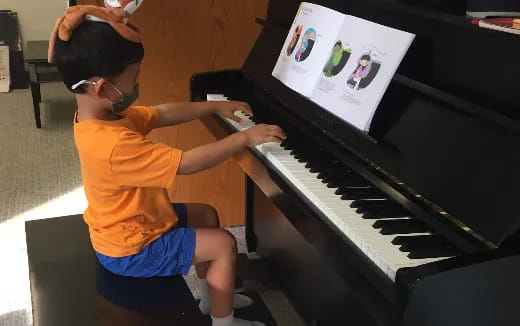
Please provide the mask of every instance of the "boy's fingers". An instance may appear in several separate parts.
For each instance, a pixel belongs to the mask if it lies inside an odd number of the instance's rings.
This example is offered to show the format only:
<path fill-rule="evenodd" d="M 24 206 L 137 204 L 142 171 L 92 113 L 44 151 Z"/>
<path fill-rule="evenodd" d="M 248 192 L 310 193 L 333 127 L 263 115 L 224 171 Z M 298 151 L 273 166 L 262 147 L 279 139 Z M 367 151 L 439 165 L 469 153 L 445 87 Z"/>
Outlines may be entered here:
<path fill-rule="evenodd" d="M 281 143 L 282 140 L 278 137 L 274 136 L 269 136 L 268 138 L 267 136 L 267 141 L 265 142 L 272 142 Z"/>
<path fill-rule="evenodd" d="M 284 140 L 282 139 L 286 139 L 286 137 L 284 133 L 280 131 L 275 131 L 273 134 L 273 136 L 279 137 L 277 138 Z"/>
<path fill-rule="evenodd" d="M 253 114 L 253 113 L 248 103 L 242 102 L 238 102 L 240 107 L 240 109 L 238 109 L 248 115 L 252 116 Z"/>
<path fill-rule="evenodd" d="M 242 119 L 234 114 L 232 113 L 226 118 L 228 118 L 235 121 L 240 123 L 241 121 L 242 123 Z"/>
<path fill-rule="evenodd" d="M 244 106 L 243 105 L 242 110 L 246 115 L 253 116 L 253 113 L 250 107 L 248 106 Z"/>
<path fill-rule="evenodd" d="M 286 139 L 286 136 L 282 129 L 278 126 L 270 126 L 270 130 L 272 133 L 274 135 L 282 139 Z"/>

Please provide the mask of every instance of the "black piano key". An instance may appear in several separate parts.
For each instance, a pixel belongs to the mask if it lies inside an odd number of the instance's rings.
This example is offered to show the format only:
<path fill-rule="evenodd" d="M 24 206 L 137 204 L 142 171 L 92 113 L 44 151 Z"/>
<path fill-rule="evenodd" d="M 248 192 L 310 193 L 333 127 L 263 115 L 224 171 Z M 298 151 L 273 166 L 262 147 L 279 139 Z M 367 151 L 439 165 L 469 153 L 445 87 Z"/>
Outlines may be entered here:
<path fill-rule="evenodd" d="M 327 178 L 332 179 L 336 177 L 336 178 L 342 175 L 345 175 L 349 170 L 346 168 L 342 168 L 339 166 L 330 165 L 326 165 L 325 167 L 324 165 L 324 171 L 322 172 L 325 178 Z"/>
<path fill-rule="evenodd" d="M 403 208 L 399 204 L 393 201 L 389 200 L 355 200 L 357 201 L 353 201 L 350 205 L 351 208 L 370 209 L 372 208 L 377 209 L 381 208 L 382 209 L 394 209 Z"/>
<path fill-rule="evenodd" d="M 330 158 L 322 153 L 321 151 L 317 152 L 310 152 L 311 154 L 309 157 L 309 162 L 314 165 L 319 167 L 324 170 L 323 171 L 330 166 Z"/>
<path fill-rule="evenodd" d="M 320 173 L 318 173 L 318 179 L 322 179 L 324 181 L 322 182 L 328 183 L 327 179 L 324 178 L 327 178 L 328 173 L 326 172 L 320 171 Z"/>
<path fill-rule="evenodd" d="M 440 245 L 430 246 L 426 246 L 416 245 L 418 246 L 403 245 L 399 247 L 399 251 L 406 252 L 410 253 L 415 252 L 420 252 L 429 250 L 433 248 L 439 249 L 446 248 L 453 248 L 454 250 L 454 247 L 448 244 L 438 244 Z"/>
<path fill-rule="evenodd" d="M 461 253 L 455 247 L 446 247 L 437 247 L 427 248 L 420 250 L 416 250 L 411 252 L 406 256 L 412 259 L 419 259 L 432 258 L 457 256 Z"/>
<path fill-rule="evenodd" d="M 444 245 L 448 242 L 442 237 L 438 235 L 417 235 L 415 236 L 397 236 L 392 240 L 392 244 L 397 245 L 413 247 L 423 247 L 427 246 Z"/>
<path fill-rule="evenodd" d="M 359 175 L 353 172 L 346 174 L 342 179 L 338 180 L 339 183 L 353 187 L 357 187 L 372 186 L 369 182 Z"/>
<path fill-rule="evenodd" d="M 336 176 L 330 180 L 331 188 L 337 188 L 342 186 L 351 187 L 368 187 L 372 185 L 365 180 L 364 180 L 359 176 L 350 170 L 344 170 L 345 173 L 340 175 Z"/>
<path fill-rule="evenodd" d="M 315 164 L 311 161 L 310 161 L 306 163 L 305 167 L 312 173 L 319 173 L 317 172 L 321 171 L 320 166 L 319 166 Z"/>
<path fill-rule="evenodd" d="M 330 188 L 338 188 L 339 186 L 338 182 L 333 180 L 328 180 L 330 179 L 326 178 L 323 180 L 327 181 L 327 187 Z M 339 195 L 337 192 L 335 193 Z"/>
<path fill-rule="evenodd" d="M 368 219 L 380 219 L 397 218 L 412 217 L 412 215 L 404 209 L 399 207 L 392 207 L 390 206 L 386 208 L 382 207 L 369 207 L 359 208 L 355 211 L 362 214 L 363 218 Z"/>
<path fill-rule="evenodd" d="M 338 185 L 340 186 L 332 187 L 330 188 L 338 188 L 335 192 L 336 195 L 340 195 L 344 194 L 350 190 L 351 189 L 370 189 L 374 188 L 370 186 L 366 186 L 360 187 L 352 186 Z"/>
<path fill-rule="evenodd" d="M 356 206 L 355 207 L 351 204 L 351 208 L 356 208 L 356 212 L 362 214 L 362 213 L 378 211 L 387 210 L 393 209 L 393 208 L 390 203 L 392 203 L 388 200 L 367 200 L 367 202 L 368 202 L 372 201 L 377 203 L 373 204 L 368 204 Z M 387 202 L 388 206 L 389 207 L 385 207 L 384 205 L 379 204 L 379 206 L 377 202 Z"/>
<path fill-rule="evenodd" d="M 413 219 L 406 219 L 388 220 L 379 220 L 374 223 L 373 228 L 380 229 L 380 233 L 386 235 L 399 234 L 420 233 L 429 232 L 429 227 L 425 223 L 419 220 Z"/>
<path fill-rule="evenodd" d="M 346 200 L 372 199 L 385 199 L 386 195 L 380 191 L 374 188 L 343 188 L 341 192 L 341 199 Z"/>
<path fill-rule="evenodd" d="M 361 214 L 362 218 L 365 219 L 393 219 L 406 218 L 411 216 L 408 214 L 401 214 L 400 212 L 390 211 L 386 211 L 384 212 L 377 213 L 371 212 L 366 212 Z"/>
<path fill-rule="evenodd" d="M 296 149 L 296 143 L 293 139 L 292 137 L 288 137 L 288 138 L 284 140 L 281 144 L 285 149 L 290 150 Z"/>
<path fill-rule="evenodd" d="M 414 217 L 414 215 L 401 206 L 395 202 L 388 200 L 356 200 L 350 204 L 350 207 L 355 208 L 357 213 L 361 214 L 363 218 L 368 219 L 388 219 L 397 218 Z M 336 193 L 341 193 L 339 189 Z"/>
<path fill-rule="evenodd" d="M 357 208 L 362 207 L 363 204 L 367 202 L 371 202 L 373 200 L 357 200 L 353 201 L 350 205 L 351 208 Z"/>

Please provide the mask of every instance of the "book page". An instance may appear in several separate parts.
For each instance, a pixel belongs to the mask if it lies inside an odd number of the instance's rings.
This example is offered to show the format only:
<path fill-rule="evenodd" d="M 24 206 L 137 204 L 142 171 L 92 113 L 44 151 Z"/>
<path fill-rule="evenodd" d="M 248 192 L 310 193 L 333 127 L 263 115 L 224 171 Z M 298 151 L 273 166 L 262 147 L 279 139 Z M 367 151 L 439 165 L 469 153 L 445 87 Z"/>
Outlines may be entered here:
<path fill-rule="evenodd" d="M 347 16 L 338 36 L 329 50 L 329 55 L 324 66 L 322 67 L 320 79 L 311 97 L 312 100 L 335 115 L 363 131 L 368 131 L 373 116 L 396 70 L 414 38 L 413 34 L 394 29 L 352 16 Z"/>
<path fill-rule="evenodd" d="M 336 11 L 317 5 L 303 2 L 300 6 L 292 25 L 272 74 L 275 77 L 289 87 L 303 95 L 309 97 L 312 93 L 321 72 L 321 68 L 328 55 L 332 43 L 345 19 L 345 15 Z"/>

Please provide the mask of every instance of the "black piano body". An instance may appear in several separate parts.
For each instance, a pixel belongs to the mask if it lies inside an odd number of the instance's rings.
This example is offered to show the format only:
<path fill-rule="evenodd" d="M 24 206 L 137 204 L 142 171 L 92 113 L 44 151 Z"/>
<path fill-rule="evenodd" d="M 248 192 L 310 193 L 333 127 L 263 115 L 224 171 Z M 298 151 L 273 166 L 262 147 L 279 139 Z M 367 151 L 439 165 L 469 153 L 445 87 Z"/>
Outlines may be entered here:
<path fill-rule="evenodd" d="M 520 181 L 520 93 L 516 76 L 520 66 L 520 41 L 513 35 L 481 29 L 470 24 L 467 19 L 450 11 L 459 7 L 442 5 L 450 10 L 438 11 L 417 1 L 409 3 L 369 0 L 322 0 L 313 2 L 336 10 L 416 34 L 416 38 L 389 87 L 375 115 L 369 134 L 362 133 L 283 85 L 271 75 L 299 2 L 272 0 L 263 30 L 241 70 L 210 72 L 195 75 L 191 81 L 191 96 L 194 101 L 206 100 L 206 94 L 217 93 L 250 103 L 255 113 L 255 122 L 279 124 L 287 132 L 295 157 L 306 163 L 306 147 L 312 147 L 312 153 L 324 153 L 323 161 L 332 160 L 368 181 L 376 189 L 454 247 L 458 253 L 452 258 L 398 270 L 392 281 L 358 247 L 263 156 L 254 150 L 242 152 L 235 157 L 247 175 L 247 245 L 266 259 L 289 297 L 304 319 L 312 325 L 520 325 L 520 311 L 517 299 L 520 288 L 520 262 L 518 233 L 520 226 L 520 202 L 517 198 Z M 234 131 L 217 115 L 202 120 L 218 139 Z M 318 171 L 329 176 L 332 182 L 335 174 L 330 171 Z M 313 157 L 311 165 L 321 160 Z"/>

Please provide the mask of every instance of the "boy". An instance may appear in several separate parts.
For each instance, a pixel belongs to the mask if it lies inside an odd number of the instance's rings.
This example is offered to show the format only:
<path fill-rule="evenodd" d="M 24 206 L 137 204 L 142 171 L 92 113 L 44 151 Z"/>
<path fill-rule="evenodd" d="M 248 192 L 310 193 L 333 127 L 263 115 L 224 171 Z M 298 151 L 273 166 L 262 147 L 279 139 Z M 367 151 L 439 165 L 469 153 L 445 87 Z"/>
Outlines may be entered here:
<path fill-rule="evenodd" d="M 234 294 L 236 246 L 233 236 L 218 227 L 217 214 L 207 205 L 171 205 L 166 190 L 174 183 L 176 175 L 195 173 L 221 163 L 246 146 L 253 146 L 266 142 L 279 142 L 286 137 L 278 126 L 259 125 L 216 142 L 184 152 L 166 145 L 153 143 L 143 137 L 153 129 L 182 123 L 216 111 L 227 117 L 238 120 L 234 112 L 240 110 L 251 115 L 249 105 L 239 102 L 169 103 L 151 107 L 129 107 L 138 96 L 137 78 L 144 53 L 137 31 L 122 26 L 124 13 L 98 7 L 93 11 L 88 6 L 70 9 L 57 23 L 48 58 L 56 64 L 62 75 L 65 85 L 75 94 L 78 107 L 74 121 L 74 136 L 80 159 L 84 186 L 89 205 L 83 216 L 89 227 L 92 244 L 102 265 L 114 273 L 137 277 L 162 276 L 187 273 L 191 264 L 195 264 L 201 292 L 201 312 L 211 315 L 213 326 L 264 325 L 259 322 L 247 321 L 233 317 L 233 309 L 251 305 L 251 298 Z M 83 21 L 87 14 L 93 14 L 109 22 Z"/>

